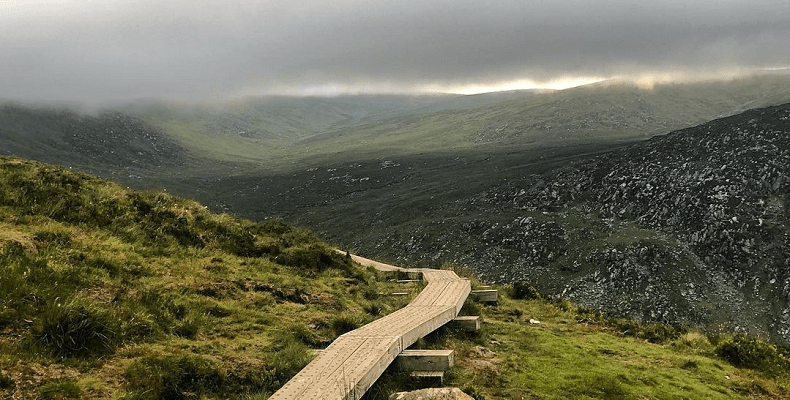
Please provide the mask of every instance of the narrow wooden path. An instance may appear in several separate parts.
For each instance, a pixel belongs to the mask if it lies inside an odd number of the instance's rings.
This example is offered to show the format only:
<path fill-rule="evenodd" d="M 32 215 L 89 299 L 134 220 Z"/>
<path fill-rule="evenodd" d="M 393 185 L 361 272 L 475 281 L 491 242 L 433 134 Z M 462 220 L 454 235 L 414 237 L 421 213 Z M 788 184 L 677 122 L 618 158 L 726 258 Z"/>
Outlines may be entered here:
<path fill-rule="evenodd" d="M 358 329 L 347 333 L 338 338 L 301 371 L 272 396 L 270 400 L 312 399 L 319 400 L 358 400 L 373 384 L 396 357 L 417 340 L 452 320 L 457 316 L 471 290 L 470 281 L 457 276 L 453 271 L 422 269 L 403 269 L 352 255 L 353 260 L 364 266 L 370 266 L 383 271 L 420 272 L 427 285 L 417 297 L 405 307 Z"/>

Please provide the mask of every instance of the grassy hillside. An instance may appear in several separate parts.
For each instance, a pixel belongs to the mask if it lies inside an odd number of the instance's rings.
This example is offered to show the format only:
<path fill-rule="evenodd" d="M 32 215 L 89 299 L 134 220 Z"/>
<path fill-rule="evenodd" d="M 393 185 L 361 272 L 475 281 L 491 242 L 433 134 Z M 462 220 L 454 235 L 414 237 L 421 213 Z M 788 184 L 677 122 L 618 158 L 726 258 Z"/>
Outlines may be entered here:
<path fill-rule="evenodd" d="M 28 107 L 10 104 L 0 105 L 0 155 L 10 155 L 43 161 L 124 180 L 130 182 L 139 181 L 154 174 L 175 175 L 173 171 L 181 169 L 191 160 L 186 150 L 169 137 L 141 120 L 118 112 L 106 112 L 95 115 L 89 115 L 65 109 L 42 107 Z"/>
<path fill-rule="evenodd" d="M 241 162 L 267 160 L 275 153 L 307 137 L 343 128 L 362 125 L 432 106 L 449 102 L 460 96 L 448 95 L 424 96 L 370 96 L 343 96 L 331 98 L 313 97 L 277 97 L 244 99 L 227 104 L 217 105 L 144 104 L 123 107 L 122 111 L 148 121 L 195 153 L 213 159 Z"/>
<path fill-rule="evenodd" d="M 418 285 L 383 281 L 374 271 L 361 269 L 305 231 L 271 221 L 261 224 L 210 213 L 200 204 L 161 193 L 131 191 L 90 176 L 26 160 L 2 157 L 0 161 L 0 388 L 0 397 L 13 399 L 114 398 L 132 399 L 265 398 L 311 359 L 310 348 L 321 348 L 340 334 L 404 305 L 408 298 L 386 293 L 421 290 Z M 484 307 L 469 300 L 463 313 L 483 315 L 485 329 L 478 335 L 443 329 L 418 343 L 418 347 L 456 348 L 459 363 L 449 380 L 481 399 L 548 398 L 785 398 L 790 396 L 787 351 L 751 338 L 708 337 L 663 325 L 646 325 L 611 318 L 560 299 L 541 299 L 536 289 L 522 284 L 498 289 L 505 295 L 497 307 Z M 377 399 L 409 386 L 409 379 L 392 371 L 367 397 Z"/>
<path fill-rule="evenodd" d="M 449 95 L 423 96 L 342 96 L 334 98 L 297 98 L 281 97 L 240 100 L 232 104 L 215 106 L 159 105 L 151 104 L 125 107 L 121 111 L 140 118 L 165 133 L 191 152 L 212 160 L 260 165 L 267 169 L 288 170 L 295 166 L 329 162 L 340 159 L 360 159 L 441 151 L 454 151 L 477 148 L 482 145 L 511 146 L 539 146 L 642 139 L 752 108 L 790 101 L 790 77 L 786 74 L 766 74 L 732 81 L 658 85 L 650 89 L 610 82 L 560 91 L 520 91 L 467 96 Z"/>
<path fill-rule="evenodd" d="M 486 144 L 541 147 L 603 141 L 607 142 L 640 139 L 694 125 L 751 108 L 790 102 L 790 74 L 758 76 L 730 81 L 658 85 L 650 89 L 639 88 L 633 85 L 608 82 L 560 91 L 529 95 L 497 102 L 387 120 L 371 125 L 344 129 L 306 139 L 299 144 L 313 153 L 321 153 L 323 161 L 332 159 L 324 154 L 342 153 L 338 156 L 354 160 L 359 154 L 392 155 L 416 154 L 433 151 L 470 149 Z M 294 148 L 290 158 L 296 157 L 303 148 Z"/>
<path fill-rule="evenodd" d="M 213 398 L 272 392 L 311 359 L 310 347 L 321 348 L 340 334 L 402 306 L 408 299 L 381 295 L 392 291 L 415 290 L 379 280 L 374 272 L 360 269 L 305 231 L 272 222 L 258 224 L 208 212 L 199 204 L 162 193 L 134 192 L 83 174 L 28 161 L 3 157 L 0 161 L 0 356 L 3 398 L 61 398 L 55 394 L 79 392 L 78 398 L 192 398 L 194 394 Z"/>

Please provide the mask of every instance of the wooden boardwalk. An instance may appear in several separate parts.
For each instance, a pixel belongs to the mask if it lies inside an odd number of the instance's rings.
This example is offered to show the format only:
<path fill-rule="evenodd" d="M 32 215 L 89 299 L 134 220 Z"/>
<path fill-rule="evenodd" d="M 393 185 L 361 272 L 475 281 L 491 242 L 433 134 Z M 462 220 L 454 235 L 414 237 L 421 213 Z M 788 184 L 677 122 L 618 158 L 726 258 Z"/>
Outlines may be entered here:
<path fill-rule="evenodd" d="M 457 316 L 471 290 L 470 282 L 450 271 L 423 269 L 403 269 L 356 256 L 351 257 L 362 266 L 370 266 L 385 271 L 420 272 L 427 285 L 417 297 L 407 306 L 373 322 L 339 337 L 310 363 L 279 390 L 271 396 L 270 400 L 312 399 L 319 400 L 358 400 L 373 384 L 396 357 L 418 339 L 447 323 Z"/>

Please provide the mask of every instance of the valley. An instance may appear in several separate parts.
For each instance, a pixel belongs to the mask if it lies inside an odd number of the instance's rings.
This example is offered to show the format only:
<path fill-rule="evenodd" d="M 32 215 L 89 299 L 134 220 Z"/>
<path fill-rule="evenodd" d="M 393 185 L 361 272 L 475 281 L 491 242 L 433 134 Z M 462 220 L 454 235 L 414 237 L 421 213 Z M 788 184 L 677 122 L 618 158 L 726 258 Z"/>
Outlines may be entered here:
<path fill-rule="evenodd" d="M 384 96 L 253 100 L 223 107 L 159 105 L 137 105 L 89 116 L 73 112 L 5 106 L 0 136 L 5 152 L 89 171 L 138 188 L 164 190 L 201 201 L 211 209 L 261 221 L 275 219 L 309 229 L 335 245 L 390 262 L 430 268 L 448 264 L 472 268 L 482 280 L 500 283 L 527 281 L 548 295 L 567 297 L 580 304 L 638 320 L 700 327 L 713 332 L 742 332 L 788 343 L 787 252 L 787 142 L 786 106 L 742 113 L 746 109 L 790 102 L 789 76 L 772 74 L 733 81 L 659 86 L 649 89 L 607 83 L 555 92 L 516 92 L 471 96 Z M 75 128 L 80 121 L 91 129 Z"/>

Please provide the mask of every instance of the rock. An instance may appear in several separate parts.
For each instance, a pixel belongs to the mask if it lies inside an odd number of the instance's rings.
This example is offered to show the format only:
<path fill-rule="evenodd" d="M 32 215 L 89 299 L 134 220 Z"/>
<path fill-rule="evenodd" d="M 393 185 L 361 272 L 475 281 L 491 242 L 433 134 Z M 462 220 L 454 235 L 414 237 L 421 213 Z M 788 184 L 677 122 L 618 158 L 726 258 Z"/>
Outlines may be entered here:
<path fill-rule="evenodd" d="M 495 352 L 482 346 L 476 346 L 472 351 L 473 356 L 480 358 L 490 358 L 496 356 Z"/>
<path fill-rule="evenodd" d="M 390 400 L 474 400 L 473 398 L 457 388 L 432 388 L 428 389 L 424 389 L 410 392 L 402 392 L 396 393 L 390 396 Z"/>

